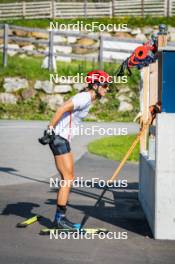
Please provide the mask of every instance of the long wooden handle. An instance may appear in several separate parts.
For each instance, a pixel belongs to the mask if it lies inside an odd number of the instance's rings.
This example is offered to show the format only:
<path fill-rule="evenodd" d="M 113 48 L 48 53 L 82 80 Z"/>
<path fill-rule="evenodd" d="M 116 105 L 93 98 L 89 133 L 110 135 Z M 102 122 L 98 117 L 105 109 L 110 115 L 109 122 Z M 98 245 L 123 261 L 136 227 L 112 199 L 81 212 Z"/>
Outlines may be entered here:
<path fill-rule="evenodd" d="M 120 163 L 118 167 L 112 176 L 108 181 L 109 182 L 113 182 L 117 177 L 119 173 L 123 167 L 127 160 L 130 155 L 136 146 L 139 141 L 141 137 L 144 133 L 145 131 L 149 126 L 152 120 L 151 118 L 151 120 L 149 119 L 143 126 L 143 127 L 139 133 L 137 134 L 136 138 L 127 152 Z"/>

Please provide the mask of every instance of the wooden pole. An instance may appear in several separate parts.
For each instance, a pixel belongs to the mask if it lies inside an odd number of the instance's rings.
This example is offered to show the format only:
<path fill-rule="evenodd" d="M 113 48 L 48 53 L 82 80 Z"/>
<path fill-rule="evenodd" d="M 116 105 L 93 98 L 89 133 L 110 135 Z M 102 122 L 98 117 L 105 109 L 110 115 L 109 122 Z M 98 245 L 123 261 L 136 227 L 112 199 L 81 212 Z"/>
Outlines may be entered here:
<path fill-rule="evenodd" d="M 112 0 L 112 17 L 116 16 L 115 15 L 115 0 Z"/>
<path fill-rule="evenodd" d="M 112 1 L 109 1 L 109 17 L 112 18 L 113 16 L 112 3 Z"/>
<path fill-rule="evenodd" d="M 167 44 L 167 29 L 166 25 L 162 24 L 160 25 L 159 25 L 158 42 L 158 49 L 159 51 L 163 49 Z M 161 71 L 158 66 L 158 87 L 159 85 L 158 90 L 158 100 L 162 101 L 162 88 L 161 90 L 162 84 L 162 75 Z M 162 56 L 159 56 L 159 60 L 161 61 L 162 60 Z"/>
<path fill-rule="evenodd" d="M 123 167 L 129 157 L 138 143 L 140 139 L 148 128 L 152 121 L 152 118 L 148 118 L 148 120 L 143 126 L 141 130 L 137 135 L 136 138 L 123 158 L 116 170 L 110 179 L 110 180 L 107 181 L 112 182 L 117 178 L 117 177 L 119 173 Z"/>
<path fill-rule="evenodd" d="M 23 16 L 22 14 L 23 18 L 24 19 L 25 19 L 26 13 L 26 2 L 24 0 L 22 3 L 22 10 Z"/>
<path fill-rule="evenodd" d="M 55 0 L 52 0 L 51 3 L 51 15 L 50 15 L 52 19 L 55 19 L 56 15 L 55 16 L 55 11 L 56 5 Z"/>
<path fill-rule="evenodd" d="M 158 100 L 158 61 L 155 62 L 151 64 L 150 65 L 150 83 L 149 87 L 150 85 L 149 100 L 149 105 L 154 105 Z"/>
<path fill-rule="evenodd" d="M 48 67 L 51 72 L 53 69 L 53 31 L 51 31 L 53 30 L 49 31 L 49 52 L 48 65 L 49 63 Z"/>
<path fill-rule="evenodd" d="M 141 0 L 141 16 L 144 17 L 144 0 Z"/>
<path fill-rule="evenodd" d="M 158 41 L 158 49 L 160 50 L 167 45 L 167 26 L 163 24 L 159 25 Z"/>
<path fill-rule="evenodd" d="M 142 89 L 142 99 L 141 97 L 142 103 L 142 107 L 141 111 L 142 111 L 141 125 L 147 122 L 148 117 L 149 105 L 149 89 L 150 79 L 149 81 L 150 73 L 149 75 L 150 70 L 150 66 L 146 66 L 148 67 L 144 67 L 141 71 L 142 71 L 141 77 L 142 75 L 142 85 L 141 83 Z M 140 152 L 142 153 L 146 151 L 147 149 L 147 139 L 148 129 L 144 131 L 144 132 L 140 138 Z"/>
<path fill-rule="evenodd" d="M 99 38 L 100 45 L 99 48 L 99 56 L 98 57 L 99 67 L 102 71 L 103 67 L 103 35 L 100 35 Z"/>
<path fill-rule="evenodd" d="M 7 65 L 8 58 L 7 54 L 8 48 L 8 28 L 9 28 L 8 24 L 4 24 L 4 39 L 3 54 L 3 66 L 6 67 Z"/>
<path fill-rule="evenodd" d="M 166 9 L 164 13 L 167 17 L 169 17 L 170 5 L 170 1 L 169 0 L 165 0 L 166 2 L 165 1 L 166 5 L 165 3 L 165 9 Z"/>
<path fill-rule="evenodd" d="M 87 18 L 87 0 L 84 0 L 84 17 Z"/>
<path fill-rule="evenodd" d="M 159 92 L 158 81 L 158 63 L 156 60 L 156 62 L 142 69 L 142 89 L 143 93 L 142 102 L 142 123 L 145 123 L 147 120 L 149 112 L 149 105 L 155 104 L 157 101 L 159 96 L 157 95 L 161 92 Z M 158 41 L 158 48 L 159 50 L 167 45 L 166 25 L 163 24 L 159 26 Z M 140 140 L 140 152 L 142 153 L 147 151 L 147 147 L 148 131 L 148 127 L 143 134 Z"/>

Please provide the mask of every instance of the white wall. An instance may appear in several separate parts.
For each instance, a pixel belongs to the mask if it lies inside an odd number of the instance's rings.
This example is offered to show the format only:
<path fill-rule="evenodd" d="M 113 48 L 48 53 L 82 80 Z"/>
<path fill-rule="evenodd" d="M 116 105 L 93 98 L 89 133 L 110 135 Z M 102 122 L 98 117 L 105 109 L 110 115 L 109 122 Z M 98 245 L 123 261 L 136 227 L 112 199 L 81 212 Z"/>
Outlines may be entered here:
<path fill-rule="evenodd" d="M 171 239 L 175 240 L 175 114 L 162 113 L 157 116 L 156 135 L 156 158 L 155 167 L 146 155 L 140 154 L 140 182 L 139 199 L 141 203 L 149 224 L 155 239 Z"/>

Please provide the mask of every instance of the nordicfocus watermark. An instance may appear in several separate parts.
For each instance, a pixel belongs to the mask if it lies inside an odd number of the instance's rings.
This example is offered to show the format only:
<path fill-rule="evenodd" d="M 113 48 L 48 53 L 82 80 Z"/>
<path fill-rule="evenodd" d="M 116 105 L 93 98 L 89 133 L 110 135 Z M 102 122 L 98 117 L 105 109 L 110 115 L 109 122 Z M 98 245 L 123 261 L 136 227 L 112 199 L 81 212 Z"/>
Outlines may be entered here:
<path fill-rule="evenodd" d="M 103 240 L 105 239 L 114 240 L 112 239 L 119 240 L 124 240 L 128 239 L 128 235 L 127 232 L 117 232 L 107 231 L 109 232 L 102 231 L 98 233 L 90 233 L 79 230 L 73 232 L 69 232 L 61 231 L 61 233 L 58 229 L 56 230 L 50 230 L 50 239 L 62 239 L 60 240 L 73 239 L 77 240 L 81 239 L 85 239 L 89 240 L 94 239 L 99 239 Z"/>
<path fill-rule="evenodd" d="M 128 27 L 127 28 L 127 24 L 111 24 L 113 23 L 105 24 L 101 23 L 97 21 L 94 21 L 90 23 L 85 23 L 85 22 L 81 20 L 82 21 L 78 21 L 75 23 L 69 23 L 67 24 L 55 22 L 51 21 L 50 24 L 49 30 L 52 31 L 56 30 L 63 31 L 79 31 L 94 32 L 98 31 L 99 32 L 106 32 L 104 31 L 111 32 L 118 32 L 127 31 Z"/>
<path fill-rule="evenodd" d="M 93 178 L 89 180 L 85 179 L 82 178 L 84 177 L 78 177 L 74 180 L 66 180 L 62 179 L 60 180 L 57 176 L 55 179 L 51 177 L 50 180 L 50 188 L 68 187 L 79 188 L 105 188 L 103 187 L 112 188 L 126 188 L 128 187 L 128 183 L 127 180 L 123 179 L 124 180 L 115 180 L 111 182 L 110 181 L 106 181 L 102 179 L 98 178 Z"/>
<path fill-rule="evenodd" d="M 76 136 L 113 136 L 125 136 L 128 134 L 128 130 L 126 127 L 120 128 L 122 127 L 102 127 L 98 125 L 94 125 L 87 127 L 86 127 L 82 124 L 80 124 L 75 127 L 74 126 L 70 128 L 71 127 L 64 128 L 59 130 L 59 134 L 65 134 L 65 135 L 70 133 L 71 135 Z M 57 131 L 54 132 L 57 134 Z"/>
<path fill-rule="evenodd" d="M 72 76 L 60 76 L 57 74 L 50 74 L 50 83 L 55 83 L 53 84 L 62 83 L 87 83 L 88 85 L 88 76 L 84 76 L 84 73 L 77 73 L 76 75 Z M 102 83 L 106 82 L 106 81 L 110 84 L 114 83 L 117 84 L 121 83 L 125 84 L 129 81 L 128 80 L 126 75 L 122 76 L 118 76 L 114 75 L 116 76 L 110 76 L 109 75 L 108 80 L 106 80 L 106 78 L 102 76 L 100 78 L 100 82 Z M 95 79 L 97 76 L 97 74 L 93 74 L 92 77 L 95 81 Z"/>

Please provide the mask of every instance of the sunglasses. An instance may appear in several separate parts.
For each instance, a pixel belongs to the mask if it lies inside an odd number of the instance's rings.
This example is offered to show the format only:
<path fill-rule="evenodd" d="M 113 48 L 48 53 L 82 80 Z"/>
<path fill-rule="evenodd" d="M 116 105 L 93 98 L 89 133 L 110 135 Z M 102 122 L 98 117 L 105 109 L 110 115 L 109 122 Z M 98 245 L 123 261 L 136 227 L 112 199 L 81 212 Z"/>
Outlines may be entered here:
<path fill-rule="evenodd" d="M 98 83 L 98 86 L 102 86 L 104 88 L 108 88 L 109 84 L 107 83 Z"/>

